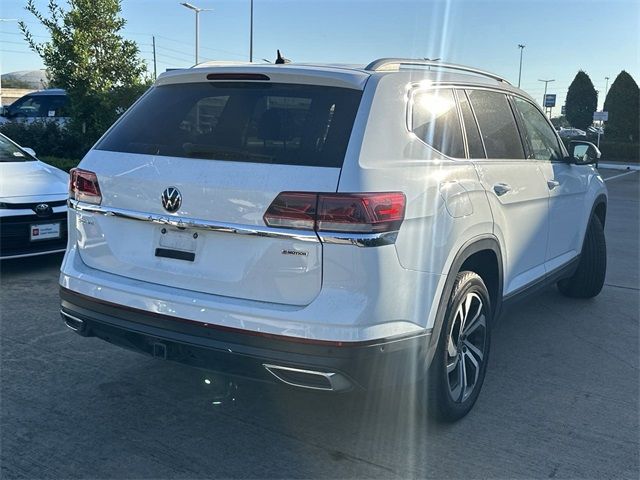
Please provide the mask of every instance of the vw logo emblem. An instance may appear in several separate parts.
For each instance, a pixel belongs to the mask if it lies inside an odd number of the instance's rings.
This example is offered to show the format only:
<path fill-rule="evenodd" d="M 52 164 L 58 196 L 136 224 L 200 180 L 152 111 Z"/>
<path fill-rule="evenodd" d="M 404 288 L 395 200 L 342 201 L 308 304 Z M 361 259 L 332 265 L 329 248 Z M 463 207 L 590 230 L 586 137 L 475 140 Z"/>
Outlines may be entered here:
<path fill-rule="evenodd" d="M 181 205 L 182 198 L 180 191 L 175 187 L 168 187 L 162 192 L 161 198 L 162 204 L 165 210 L 171 213 L 178 211 Z"/>
<path fill-rule="evenodd" d="M 49 205 L 45 203 L 42 203 L 35 206 L 34 209 L 35 212 L 38 217 L 45 217 L 49 216 L 53 214 L 53 210 L 52 209 Z"/>

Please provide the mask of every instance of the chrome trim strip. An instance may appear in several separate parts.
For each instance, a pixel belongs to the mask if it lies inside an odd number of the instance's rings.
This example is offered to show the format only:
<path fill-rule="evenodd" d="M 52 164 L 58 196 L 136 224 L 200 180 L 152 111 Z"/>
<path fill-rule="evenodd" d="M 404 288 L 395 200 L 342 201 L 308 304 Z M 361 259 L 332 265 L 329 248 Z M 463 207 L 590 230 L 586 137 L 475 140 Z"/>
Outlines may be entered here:
<path fill-rule="evenodd" d="M 329 232 L 328 235 L 322 232 L 319 234 L 320 242 L 328 244 L 349 244 L 361 247 L 375 247 L 394 244 L 397 238 L 398 231 L 393 231 L 391 232 L 385 232 L 370 234 L 342 233 L 338 232 Z"/>
<path fill-rule="evenodd" d="M 284 383 L 292 386 L 314 390 L 330 391 L 334 390 L 332 379 L 336 374 L 332 373 L 321 372 L 282 366 L 270 364 L 263 364 L 266 370 L 279 380 Z M 330 387 L 328 388 L 305 385 L 289 381 L 283 378 L 273 370 L 282 370 L 324 377 L 329 383 Z"/>
<path fill-rule="evenodd" d="M 320 236 L 315 232 L 291 229 L 278 229 L 266 227 L 241 225 L 221 222 L 216 222 L 179 216 L 151 214 L 132 210 L 109 207 L 81 202 L 70 198 L 68 204 L 69 208 L 78 211 L 139 221 L 143 221 L 180 228 L 191 228 L 216 232 L 277 238 L 284 238 L 307 242 L 320 242 L 328 244 L 347 244 L 362 247 L 374 247 L 393 244 L 396 240 L 399 231 L 366 234 L 331 232 L 323 232 Z"/>
<path fill-rule="evenodd" d="M 315 232 L 310 232 L 291 229 L 275 229 L 266 227 L 251 226 L 220 222 L 215 222 L 185 217 L 153 214 L 131 210 L 90 204 L 69 199 L 69 207 L 77 211 L 97 214 L 139 221 L 145 221 L 161 225 L 166 225 L 178 228 L 191 228 L 216 232 L 279 238 L 288 238 L 300 241 L 313 242 L 319 242 L 318 237 Z"/>

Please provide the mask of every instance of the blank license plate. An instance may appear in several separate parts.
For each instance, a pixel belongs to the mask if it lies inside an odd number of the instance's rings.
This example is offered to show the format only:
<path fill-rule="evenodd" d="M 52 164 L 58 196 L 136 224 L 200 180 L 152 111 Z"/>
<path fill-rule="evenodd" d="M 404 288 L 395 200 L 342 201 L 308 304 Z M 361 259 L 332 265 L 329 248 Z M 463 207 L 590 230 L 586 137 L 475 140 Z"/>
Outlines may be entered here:
<path fill-rule="evenodd" d="M 30 240 L 33 241 L 60 238 L 60 221 L 55 223 L 41 224 L 34 224 L 30 226 Z"/>
<path fill-rule="evenodd" d="M 195 252 L 196 248 L 196 240 L 194 237 L 194 233 L 188 231 L 166 230 L 166 233 L 160 235 L 159 245 L 166 248 L 190 252 Z"/>

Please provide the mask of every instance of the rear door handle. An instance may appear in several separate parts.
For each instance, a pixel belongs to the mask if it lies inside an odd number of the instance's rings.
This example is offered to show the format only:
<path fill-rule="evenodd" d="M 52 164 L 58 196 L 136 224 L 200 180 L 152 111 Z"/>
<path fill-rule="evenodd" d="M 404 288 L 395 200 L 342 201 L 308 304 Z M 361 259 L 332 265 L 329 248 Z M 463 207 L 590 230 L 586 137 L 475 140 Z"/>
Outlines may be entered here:
<path fill-rule="evenodd" d="M 493 189 L 497 196 L 501 196 L 507 193 L 512 190 L 511 186 L 505 183 L 498 183 L 493 186 Z"/>
<path fill-rule="evenodd" d="M 554 189 L 560 185 L 560 182 L 555 180 L 548 180 L 547 183 L 549 190 L 553 190 Z"/>

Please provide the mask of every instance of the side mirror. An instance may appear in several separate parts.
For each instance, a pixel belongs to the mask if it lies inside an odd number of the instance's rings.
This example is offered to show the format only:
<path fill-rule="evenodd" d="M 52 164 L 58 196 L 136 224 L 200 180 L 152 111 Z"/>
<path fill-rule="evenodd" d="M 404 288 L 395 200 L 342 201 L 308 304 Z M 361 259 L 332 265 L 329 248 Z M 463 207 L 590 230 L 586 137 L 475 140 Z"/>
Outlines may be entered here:
<path fill-rule="evenodd" d="M 28 147 L 22 147 L 22 151 L 23 150 L 30 155 L 34 157 L 36 157 L 36 152 L 32 149 Z"/>
<path fill-rule="evenodd" d="M 574 140 L 569 143 L 568 147 L 569 157 L 568 162 L 578 165 L 588 165 L 597 163 L 601 156 L 600 150 L 592 142 Z"/>

